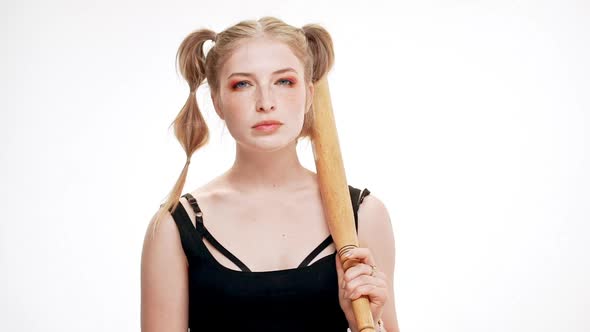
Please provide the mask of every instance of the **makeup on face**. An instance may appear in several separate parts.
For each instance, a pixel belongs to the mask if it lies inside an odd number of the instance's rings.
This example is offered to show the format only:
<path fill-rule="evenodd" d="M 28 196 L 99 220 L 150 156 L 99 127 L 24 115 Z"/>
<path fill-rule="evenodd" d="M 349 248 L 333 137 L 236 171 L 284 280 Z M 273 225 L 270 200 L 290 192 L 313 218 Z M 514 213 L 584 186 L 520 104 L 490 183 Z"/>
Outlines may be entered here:
<path fill-rule="evenodd" d="M 228 87 L 232 90 L 236 91 L 242 89 L 247 88 L 247 84 L 251 85 L 250 81 L 241 79 L 241 78 L 246 77 L 256 81 L 256 75 L 252 73 L 242 72 L 236 72 L 229 75 L 227 79 L 229 80 Z M 292 68 L 288 67 L 286 68 L 280 69 L 272 73 L 273 76 L 281 74 L 290 72 L 296 75 L 291 75 L 281 76 L 275 83 L 283 82 L 285 86 L 294 86 L 298 81 L 297 76 L 296 78 L 297 71 Z M 233 77 L 236 79 L 231 79 Z"/>

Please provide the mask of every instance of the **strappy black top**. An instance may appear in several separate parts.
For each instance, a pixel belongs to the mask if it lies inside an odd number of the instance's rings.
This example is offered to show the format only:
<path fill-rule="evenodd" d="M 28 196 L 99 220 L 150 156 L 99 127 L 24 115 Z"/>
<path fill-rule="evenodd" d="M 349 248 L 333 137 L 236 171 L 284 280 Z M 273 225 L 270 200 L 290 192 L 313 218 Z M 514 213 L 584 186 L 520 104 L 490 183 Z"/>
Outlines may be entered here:
<path fill-rule="evenodd" d="M 192 223 L 187 212 L 180 202 L 172 215 L 179 230 L 182 246 L 188 260 L 189 268 L 189 331 L 210 331 L 214 329 L 220 331 L 272 331 L 291 332 L 336 331 L 345 332 L 349 325 L 339 304 L 335 253 L 326 256 L 309 265 L 312 260 L 333 241 L 330 235 L 312 251 L 297 268 L 269 271 L 253 272 L 235 256 L 222 246 L 209 232 L 205 226 L 203 215 L 194 197 L 188 193 L 183 195 L 189 202 L 196 216 L 196 228 Z M 349 186 L 355 222 L 358 232 L 358 208 L 365 196 L 371 192 L 367 189 L 362 190 Z M 229 269 L 218 262 L 205 245 L 204 236 L 213 246 L 239 267 L 241 271 Z"/>

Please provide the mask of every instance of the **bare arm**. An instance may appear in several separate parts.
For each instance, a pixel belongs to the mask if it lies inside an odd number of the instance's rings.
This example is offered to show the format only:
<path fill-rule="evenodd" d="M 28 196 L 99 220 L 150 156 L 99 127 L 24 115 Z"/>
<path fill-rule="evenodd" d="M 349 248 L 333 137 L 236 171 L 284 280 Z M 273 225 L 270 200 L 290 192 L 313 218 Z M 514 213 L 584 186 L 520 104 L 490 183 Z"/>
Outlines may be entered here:
<path fill-rule="evenodd" d="M 153 217 L 150 222 L 145 235 L 141 261 L 141 332 L 186 332 L 188 328 L 188 282 L 187 261 L 180 240 L 178 229 L 170 213 L 167 213 L 159 223 L 156 231 L 152 237 L 154 225 Z"/>
<path fill-rule="evenodd" d="M 399 332 L 399 329 L 395 305 L 394 288 L 395 247 L 393 230 L 389 214 L 384 204 L 376 197 L 372 193 L 364 198 L 363 202 L 359 207 L 358 215 L 359 223 L 359 245 L 370 249 L 377 265 L 378 269 L 386 274 L 389 281 L 388 293 L 388 301 L 385 303 L 382 318 L 386 332 Z"/>

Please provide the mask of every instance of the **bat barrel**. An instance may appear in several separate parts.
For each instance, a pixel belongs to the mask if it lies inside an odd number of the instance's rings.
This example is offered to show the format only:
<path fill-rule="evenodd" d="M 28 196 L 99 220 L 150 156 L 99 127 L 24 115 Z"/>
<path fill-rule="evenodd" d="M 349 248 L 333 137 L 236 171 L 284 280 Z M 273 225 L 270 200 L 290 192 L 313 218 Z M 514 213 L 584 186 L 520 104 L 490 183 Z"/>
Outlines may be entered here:
<path fill-rule="evenodd" d="M 352 207 L 350 203 L 350 197 L 333 111 L 327 78 L 324 77 L 315 83 L 313 104 L 314 110 L 314 124 L 311 135 L 313 144 L 313 151 L 324 213 L 333 239 L 345 271 L 359 262 L 344 257 L 346 252 L 359 246 Z M 374 332 L 374 324 L 368 298 L 364 296 L 352 301 L 352 307 L 356 319 L 358 332 Z"/>

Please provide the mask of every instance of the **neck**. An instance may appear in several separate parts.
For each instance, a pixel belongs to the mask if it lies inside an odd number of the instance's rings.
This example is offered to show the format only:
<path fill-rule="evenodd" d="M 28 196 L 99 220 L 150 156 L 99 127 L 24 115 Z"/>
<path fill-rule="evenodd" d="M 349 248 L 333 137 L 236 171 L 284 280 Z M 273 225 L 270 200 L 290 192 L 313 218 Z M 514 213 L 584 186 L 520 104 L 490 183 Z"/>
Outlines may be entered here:
<path fill-rule="evenodd" d="M 247 150 L 236 143 L 236 157 L 233 165 L 226 174 L 229 184 L 241 192 L 264 191 L 269 190 L 273 191 L 294 190 L 298 189 L 307 184 L 311 172 L 300 164 L 296 149 L 296 141 L 284 148 L 273 152 L 266 152 Z"/>

